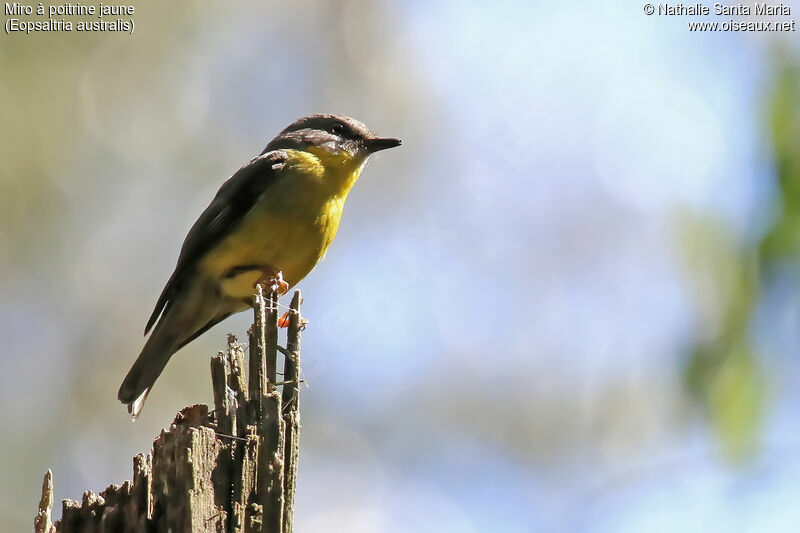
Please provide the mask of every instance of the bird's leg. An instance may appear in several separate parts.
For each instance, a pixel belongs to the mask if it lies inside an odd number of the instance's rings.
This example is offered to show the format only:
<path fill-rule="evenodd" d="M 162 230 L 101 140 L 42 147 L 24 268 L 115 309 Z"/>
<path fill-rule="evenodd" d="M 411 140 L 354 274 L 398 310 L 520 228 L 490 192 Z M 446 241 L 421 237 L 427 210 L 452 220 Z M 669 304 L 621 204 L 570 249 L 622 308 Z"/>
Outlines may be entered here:
<path fill-rule="evenodd" d="M 263 275 L 256 281 L 256 285 L 260 284 L 264 287 L 268 288 L 270 292 L 277 291 L 279 296 L 288 292 L 289 284 L 282 279 L 282 272 L 271 267 L 262 267 Z M 288 328 L 290 312 L 286 311 L 278 320 L 278 326 L 281 328 Z M 308 322 L 305 318 L 301 318 L 300 326 L 301 330 L 305 328 Z M 302 298 L 300 303 L 302 304 Z"/>
<path fill-rule="evenodd" d="M 256 281 L 255 285 L 261 285 L 264 287 L 269 289 L 269 292 L 273 292 L 277 291 L 279 296 L 280 296 L 288 292 L 289 286 L 283 279 L 281 271 L 273 268 L 274 267 L 262 267 L 262 276 Z"/>

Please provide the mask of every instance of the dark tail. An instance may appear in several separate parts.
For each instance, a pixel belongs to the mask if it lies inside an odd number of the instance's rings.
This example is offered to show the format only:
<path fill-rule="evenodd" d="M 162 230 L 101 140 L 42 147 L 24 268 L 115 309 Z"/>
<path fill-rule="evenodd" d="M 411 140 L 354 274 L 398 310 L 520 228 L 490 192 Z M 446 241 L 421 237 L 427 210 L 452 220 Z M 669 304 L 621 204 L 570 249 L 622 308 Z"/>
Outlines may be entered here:
<path fill-rule="evenodd" d="M 231 311 L 227 309 L 221 309 L 222 303 L 215 284 L 199 278 L 187 281 L 185 290 L 178 291 L 164 309 L 141 352 L 123 381 L 117 396 L 121 402 L 128 405 L 128 409 L 134 420 L 138 416 L 151 389 L 173 354 L 186 344 L 228 315 Z"/>
<path fill-rule="evenodd" d="M 162 372 L 173 353 L 177 350 L 179 339 L 175 332 L 165 326 L 163 318 L 147 341 L 142 351 L 127 374 L 118 392 L 118 399 L 123 403 L 128 405 L 128 410 L 133 419 L 137 418 L 148 395 L 156 380 Z"/>

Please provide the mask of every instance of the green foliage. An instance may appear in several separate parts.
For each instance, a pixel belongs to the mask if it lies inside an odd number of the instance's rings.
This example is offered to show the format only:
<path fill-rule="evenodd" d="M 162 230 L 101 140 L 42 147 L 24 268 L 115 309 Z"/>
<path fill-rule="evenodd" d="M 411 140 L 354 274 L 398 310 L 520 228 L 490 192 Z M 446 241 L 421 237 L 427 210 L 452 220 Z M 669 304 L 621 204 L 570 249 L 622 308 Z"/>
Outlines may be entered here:
<path fill-rule="evenodd" d="M 751 245 L 738 245 L 716 222 L 693 220 L 685 233 L 688 255 L 692 262 L 693 276 L 697 282 L 697 292 L 701 319 L 700 332 L 684 370 L 685 383 L 690 394 L 705 410 L 720 439 L 723 454 L 731 460 L 743 460 L 756 450 L 767 393 L 767 385 L 759 354 L 756 350 L 750 326 L 763 287 L 771 282 L 770 275 L 780 261 L 798 262 L 800 255 L 800 100 L 800 65 L 788 53 L 778 52 L 776 56 L 776 76 L 768 97 L 767 126 L 777 182 L 772 223 L 761 240 Z"/>
<path fill-rule="evenodd" d="M 724 455 L 733 459 L 745 457 L 755 450 L 757 439 L 757 430 L 760 426 L 766 390 L 758 358 L 745 338 L 728 348 L 709 385 L 707 394 L 708 408 L 712 421 L 721 438 Z"/>
<path fill-rule="evenodd" d="M 778 193 L 776 222 L 764 238 L 759 247 L 761 261 L 767 266 L 772 266 L 778 261 L 792 258 L 797 260 L 800 249 L 799 233 L 800 229 L 800 66 L 785 50 L 777 53 L 777 73 L 767 114 L 769 123 L 768 130 L 771 135 L 771 141 L 777 176 Z"/>

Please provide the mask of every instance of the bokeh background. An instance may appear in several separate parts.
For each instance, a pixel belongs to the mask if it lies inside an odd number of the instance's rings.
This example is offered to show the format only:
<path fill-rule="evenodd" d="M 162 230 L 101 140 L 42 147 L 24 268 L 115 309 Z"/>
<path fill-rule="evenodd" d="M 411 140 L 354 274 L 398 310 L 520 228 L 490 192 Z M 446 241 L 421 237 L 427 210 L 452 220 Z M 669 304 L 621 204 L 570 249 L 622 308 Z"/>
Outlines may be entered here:
<path fill-rule="evenodd" d="M 298 532 L 797 531 L 800 526 L 800 163 L 800 47 L 797 33 L 689 33 L 686 17 L 644 16 L 641 3 L 549 2 L 137 2 L 134 34 L 37 34 L 0 37 L 0 340 L 0 515 L 4 531 L 30 530 L 45 469 L 53 467 L 57 500 L 130 478 L 132 455 L 145 449 L 182 406 L 212 400 L 207 360 L 223 346 L 226 332 L 245 333 L 250 315 L 230 318 L 179 353 L 168 366 L 135 425 L 115 398 L 118 385 L 143 343 L 141 330 L 173 266 L 184 234 L 225 179 L 291 120 L 317 111 L 355 115 L 380 134 L 404 138 L 405 146 L 376 156 L 351 194 L 337 240 L 324 263 L 301 284 L 310 325 L 304 337 L 303 432 L 296 521 Z"/>

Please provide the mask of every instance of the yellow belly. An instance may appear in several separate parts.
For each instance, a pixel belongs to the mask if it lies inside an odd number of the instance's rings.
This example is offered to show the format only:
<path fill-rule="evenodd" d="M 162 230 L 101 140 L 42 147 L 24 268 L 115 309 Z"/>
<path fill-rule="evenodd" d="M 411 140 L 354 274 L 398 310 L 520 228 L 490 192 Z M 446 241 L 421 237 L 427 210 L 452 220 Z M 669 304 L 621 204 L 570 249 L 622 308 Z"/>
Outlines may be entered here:
<path fill-rule="evenodd" d="M 292 287 L 307 275 L 323 257 L 337 231 L 345 198 L 338 195 L 332 196 L 323 188 L 308 182 L 294 184 L 278 183 L 252 209 L 238 227 L 203 258 L 199 265 L 201 272 L 220 283 L 220 288 L 225 295 L 238 299 L 246 299 L 252 296 L 254 285 L 261 275 L 258 271 L 247 271 L 233 277 L 225 278 L 232 268 L 239 266 L 254 266 L 271 267 L 282 272 L 284 280 Z"/>

